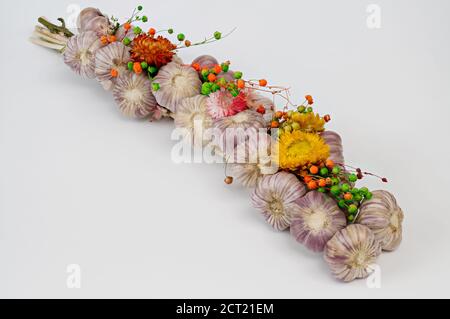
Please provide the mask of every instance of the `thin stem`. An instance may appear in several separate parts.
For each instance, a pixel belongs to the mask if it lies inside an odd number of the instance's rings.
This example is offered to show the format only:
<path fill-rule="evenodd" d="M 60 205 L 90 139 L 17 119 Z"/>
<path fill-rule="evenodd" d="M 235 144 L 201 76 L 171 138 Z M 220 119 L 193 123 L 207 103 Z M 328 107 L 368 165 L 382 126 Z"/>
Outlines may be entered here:
<path fill-rule="evenodd" d="M 214 37 L 209 38 L 204 40 L 204 41 L 192 44 L 189 46 L 178 46 L 177 49 L 182 49 L 191 47 L 196 46 L 213 43 L 221 40 L 231 35 L 237 28 L 235 28 L 229 32 L 221 37 L 220 39 L 217 39 Z"/>

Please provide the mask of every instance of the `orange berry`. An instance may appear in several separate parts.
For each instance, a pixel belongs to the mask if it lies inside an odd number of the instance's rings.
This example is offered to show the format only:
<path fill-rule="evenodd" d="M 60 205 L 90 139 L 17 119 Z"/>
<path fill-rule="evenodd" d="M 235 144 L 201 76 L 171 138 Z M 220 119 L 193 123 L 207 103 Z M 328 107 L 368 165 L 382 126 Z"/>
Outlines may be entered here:
<path fill-rule="evenodd" d="M 187 40 L 186 39 L 185 44 L 186 47 L 190 47 L 192 45 L 191 41 Z"/>
<path fill-rule="evenodd" d="M 198 63 L 194 63 L 193 65 L 192 63 L 192 67 L 198 72 L 199 72 L 201 68 L 199 64 Z"/>
<path fill-rule="evenodd" d="M 117 37 L 115 35 L 111 35 L 109 36 L 108 37 L 108 42 L 112 43 L 117 41 Z"/>
<path fill-rule="evenodd" d="M 353 199 L 353 195 L 351 193 L 347 193 L 344 195 L 344 199 L 348 201 L 352 200 Z"/>
<path fill-rule="evenodd" d="M 150 34 L 148 35 L 154 36 L 156 34 L 156 30 L 154 28 L 150 28 L 148 32 Z"/>
<path fill-rule="evenodd" d="M 306 99 L 309 105 L 315 104 L 314 103 L 314 101 L 312 96 L 310 95 L 308 95 L 304 97 L 306 98 Z"/>
<path fill-rule="evenodd" d="M 262 88 L 263 87 L 267 86 L 268 82 L 267 84 L 267 80 L 263 79 L 261 79 L 260 81 L 259 79 L 259 84 Z"/>
<path fill-rule="evenodd" d="M 326 162 L 326 167 L 330 169 L 332 169 L 335 165 L 334 161 L 333 161 L 330 159 L 329 158 Z"/>
<path fill-rule="evenodd" d="M 324 117 L 324 121 L 328 123 L 329 122 L 331 121 L 331 116 L 329 115 L 325 115 Z"/>
<path fill-rule="evenodd" d="M 275 114 L 275 117 L 278 118 L 282 118 L 283 114 L 283 112 L 279 111 L 278 110 Z"/>
<path fill-rule="evenodd" d="M 216 75 L 212 73 L 211 72 L 208 76 L 208 80 L 211 82 L 215 82 L 217 79 Z"/>
<path fill-rule="evenodd" d="M 107 44 L 108 42 L 108 38 L 106 36 L 102 36 L 100 39 L 102 44 Z"/>
<path fill-rule="evenodd" d="M 271 128 L 278 128 L 279 126 L 279 122 L 275 121 L 272 121 L 271 126 Z"/>
<path fill-rule="evenodd" d="M 315 181 L 310 181 L 307 185 L 309 186 L 307 187 L 311 190 L 314 190 L 318 188 L 317 182 Z"/>
<path fill-rule="evenodd" d="M 215 67 L 214 65 L 214 71 L 216 74 L 220 74 L 222 71 L 222 69 L 220 65 L 216 65 Z"/>
<path fill-rule="evenodd" d="M 315 166 L 311 166 L 310 169 L 310 173 L 314 175 L 317 175 L 319 172 L 319 167 Z"/>
<path fill-rule="evenodd" d="M 319 179 L 319 186 L 322 187 L 326 187 L 327 185 L 327 183 L 325 179 L 321 179 L 320 181 Z"/>
<path fill-rule="evenodd" d="M 142 73 L 142 68 L 141 63 L 137 62 L 135 62 L 133 66 L 133 69 L 136 74 L 138 74 Z"/>
<path fill-rule="evenodd" d="M 266 110 L 264 106 L 262 105 L 260 105 L 256 110 L 257 112 L 263 115 L 266 113 Z"/>
<path fill-rule="evenodd" d="M 111 72 L 111 76 L 114 78 L 118 76 L 119 75 L 118 70 L 114 69 L 112 69 Z"/>
<path fill-rule="evenodd" d="M 130 23 L 125 23 L 124 25 L 124 29 L 127 31 L 131 29 L 131 27 L 132 27 Z"/>
<path fill-rule="evenodd" d="M 239 89 L 244 89 L 245 87 L 245 81 L 241 79 L 237 81 L 237 85 Z"/>
<path fill-rule="evenodd" d="M 304 177 L 304 181 L 306 184 L 310 183 L 313 179 L 311 176 L 308 175 Z"/>

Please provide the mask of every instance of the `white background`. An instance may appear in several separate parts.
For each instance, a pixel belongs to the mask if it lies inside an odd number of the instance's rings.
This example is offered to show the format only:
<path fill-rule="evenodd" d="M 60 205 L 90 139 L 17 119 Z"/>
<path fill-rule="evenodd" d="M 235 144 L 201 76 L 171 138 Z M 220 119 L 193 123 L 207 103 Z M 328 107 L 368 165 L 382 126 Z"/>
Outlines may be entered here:
<path fill-rule="evenodd" d="M 81 79 L 69 70 L 58 55 L 27 42 L 38 16 L 67 17 L 66 9 L 73 1 L 16 1 L 0 1 L 1 40 L 0 68 L 0 297 L 86 297 L 209 298 L 394 297 L 450 297 L 449 164 L 450 67 L 449 58 L 450 5 L 448 1 L 365 0 L 321 1 L 142 1 L 152 26 L 159 28 L 173 27 L 195 41 L 217 30 L 229 30 L 237 25 L 238 31 L 222 42 L 180 52 L 186 63 L 201 54 L 212 54 L 222 61 L 230 59 L 234 69 L 241 69 L 248 78 L 266 77 L 271 83 L 291 86 L 298 100 L 307 93 L 314 95 L 318 112 L 333 114 L 329 128 L 342 134 L 348 162 L 389 177 L 390 183 L 384 186 L 374 179 L 365 181 L 372 189 L 384 187 L 395 194 L 406 215 L 403 244 L 397 252 L 383 255 L 379 260 L 382 273 L 382 289 L 368 289 L 364 280 L 345 285 L 332 278 L 321 256 L 308 252 L 287 234 L 273 232 L 250 204 L 248 192 L 237 185 L 225 186 L 221 165 L 176 165 L 170 159 L 172 122 L 150 123 L 130 120 L 121 116 L 111 96 L 93 81 Z M 133 8 L 127 1 L 79 1 L 81 7 L 95 5 L 107 13 L 127 17 Z M 82 268 L 82 289 L 68 289 L 66 267 L 76 263 Z M 367 5 L 377 3 L 381 9 L 381 29 L 367 28 Z"/>

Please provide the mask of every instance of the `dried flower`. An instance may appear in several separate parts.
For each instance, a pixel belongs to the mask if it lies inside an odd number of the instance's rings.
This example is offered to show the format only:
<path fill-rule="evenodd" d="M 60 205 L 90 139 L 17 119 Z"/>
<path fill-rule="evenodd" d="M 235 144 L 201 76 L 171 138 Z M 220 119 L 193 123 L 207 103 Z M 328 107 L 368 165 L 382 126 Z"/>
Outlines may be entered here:
<path fill-rule="evenodd" d="M 145 62 L 149 65 L 155 66 L 159 68 L 166 65 L 171 62 L 175 53 L 176 46 L 167 39 L 161 36 L 155 37 L 146 34 L 142 34 L 134 38 L 131 54 L 132 59 L 137 62 Z"/>
<path fill-rule="evenodd" d="M 95 33 L 91 31 L 87 31 L 75 36 L 71 37 L 67 44 L 67 47 L 64 53 L 64 62 L 75 72 L 86 78 L 95 78 L 95 54 L 97 50 L 101 47 L 101 43 Z"/>
<path fill-rule="evenodd" d="M 281 231 L 290 227 L 292 217 L 299 213 L 299 207 L 295 202 L 306 194 L 306 189 L 303 184 L 299 181 L 295 175 L 284 172 L 281 172 L 274 175 L 266 176 L 261 179 L 252 195 L 253 206 L 261 211 L 269 224 L 277 230 Z"/>
<path fill-rule="evenodd" d="M 247 93 L 243 91 L 236 97 L 233 97 L 230 92 L 224 89 L 218 91 L 211 94 L 210 95 L 207 102 L 207 109 L 209 113 L 213 119 L 220 119 L 226 117 L 235 115 L 247 109 Z"/>
<path fill-rule="evenodd" d="M 339 231 L 347 225 L 345 214 L 338 208 L 335 201 L 326 195 L 316 191 L 312 191 L 297 201 L 300 208 L 298 214 L 294 215 L 292 220 L 291 231 L 292 236 L 300 243 L 305 245 L 309 249 L 316 252 L 322 252 L 327 242 Z"/>

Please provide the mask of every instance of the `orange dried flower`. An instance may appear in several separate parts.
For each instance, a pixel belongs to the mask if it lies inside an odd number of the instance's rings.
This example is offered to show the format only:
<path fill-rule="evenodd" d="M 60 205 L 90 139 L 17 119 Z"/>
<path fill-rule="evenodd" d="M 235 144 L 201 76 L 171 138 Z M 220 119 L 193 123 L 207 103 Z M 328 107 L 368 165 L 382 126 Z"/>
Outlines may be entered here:
<path fill-rule="evenodd" d="M 171 62 L 175 53 L 173 52 L 177 47 L 167 39 L 161 36 L 155 38 L 145 34 L 141 34 L 133 40 L 133 46 L 131 50 L 131 57 L 133 61 L 142 62 L 146 62 L 150 65 L 157 66 L 155 67 L 159 68 Z"/>

